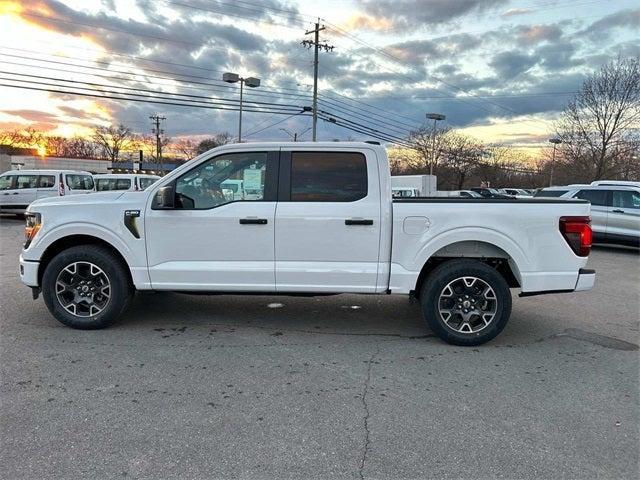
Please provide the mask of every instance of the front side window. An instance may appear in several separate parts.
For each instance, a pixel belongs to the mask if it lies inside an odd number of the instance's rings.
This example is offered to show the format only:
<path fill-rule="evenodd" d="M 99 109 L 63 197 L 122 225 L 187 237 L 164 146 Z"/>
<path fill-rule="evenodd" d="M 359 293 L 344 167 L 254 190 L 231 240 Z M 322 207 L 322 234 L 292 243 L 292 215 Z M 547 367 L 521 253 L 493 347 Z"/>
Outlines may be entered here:
<path fill-rule="evenodd" d="M 613 191 L 613 207 L 629 209 L 640 209 L 640 193 L 633 191 Z"/>
<path fill-rule="evenodd" d="M 145 189 L 151 185 L 156 182 L 157 179 L 153 178 L 142 178 L 142 177 L 138 179 L 139 181 L 139 185 L 141 190 Z"/>
<path fill-rule="evenodd" d="M 37 177 L 34 175 L 18 175 L 16 179 L 16 187 L 14 188 L 21 189 L 36 188 L 36 181 Z"/>
<path fill-rule="evenodd" d="M 267 152 L 245 152 L 222 155 L 215 157 L 199 165 L 181 177 L 176 182 L 176 208 L 191 209 L 209 209 L 235 201 L 259 201 L 264 199 L 264 189 L 267 159 Z"/>
<path fill-rule="evenodd" d="M 37 186 L 39 188 L 50 188 L 54 187 L 55 183 L 55 176 L 51 175 L 40 175 L 39 177 L 38 175 Z"/>
<path fill-rule="evenodd" d="M 367 194 L 368 181 L 366 159 L 363 153 L 325 152 L 293 152 L 291 159 L 291 201 L 308 202 L 352 202 L 364 198 Z"/>
<path fill-rule="evenodd" d="M 94 186 L 93 179 L 91 175 L 76 174 L 67 174 L 66 179 L 68 188 L 72 190 L 93 190 Z"/>
<path fill-rule="evenodd" d="M 0 190 L 7 190 L 12 188 L 12 179 L 15 177 L 12 175 L 3 175 L 5 176 L 0 176 Z"/>
<path fill-rule="evenodd" d="M 600 206 L 607 206 L 607 197 L 609 192 L 606 190 L 581 190 L 573 197 L 576 198 L 587 200 L 593 205 Z"/>

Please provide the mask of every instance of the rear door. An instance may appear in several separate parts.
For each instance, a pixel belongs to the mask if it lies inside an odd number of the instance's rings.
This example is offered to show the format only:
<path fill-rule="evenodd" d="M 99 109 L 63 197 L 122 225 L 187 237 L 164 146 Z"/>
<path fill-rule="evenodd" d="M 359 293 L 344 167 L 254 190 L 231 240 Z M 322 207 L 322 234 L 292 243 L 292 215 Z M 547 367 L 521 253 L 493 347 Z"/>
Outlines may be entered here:
<path fill-rule="evenodd" d="M 581 189 L 573 196 L 576 198 L 587 200 L 591 203 L 591 226 L 593 231 L 599 240 L 603 240 L 607 232 L 608 216 L 609 215 L 608 211 L 611 204 L 611 193 L 609 190 L 599 189 Z"/>
<path fill-rule="evenodd" d="M 376 291 L 380 238 L 381 212 L 377 159 L 373 151 L 322 151 L 283 149 L 281 156 L 278 203 L 276 210 L 275 249 L 276 290 L 283 292 L 310 291 L 315 292 L 351 292 L 372 293 Z"/>
<path fill-rule="evenodd" d="M 640 192 L 629 190 L 612 190 L 612 204 L 608 209 L 607 235 L 614 237 L 624 236 L 627 237 L 640 237 Z"/>
<path fill-rule="evenodd" d="M 37 180 L 37 198 L 43 198 L 50 197 L 58 195 L 58 189 L 56 185 L 56 175 L 52 174 L 44 174 L 42 175 L 38 175 Z"/>
<path fill-rule="evenodd" d="M 67 191 L 66 193 L 72 194 L 76 194 L 89 193 L 94 190 L 94 183 L 93 178 L 90 174 L 75 173 L 71 174 L 65 174 L 65 180 L 66 180 L 65 184 Z"/>

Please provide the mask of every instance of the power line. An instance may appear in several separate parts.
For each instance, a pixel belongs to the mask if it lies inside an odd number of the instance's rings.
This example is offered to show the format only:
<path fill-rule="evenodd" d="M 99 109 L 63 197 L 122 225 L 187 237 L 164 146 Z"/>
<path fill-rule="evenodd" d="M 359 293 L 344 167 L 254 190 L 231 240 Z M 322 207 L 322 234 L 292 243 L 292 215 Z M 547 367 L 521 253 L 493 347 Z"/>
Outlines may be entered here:
<path fill-rule="evenodd" d="M 254 135 L 261 132 L 276 126 L 295 116 L 308 116 L 310 115 L 305 115 L 302 113 L 295 113 L 278 121 L 263 128 L 253 131 L 248 134 L 245 134 L 245 137 L 249 136 Z"/>

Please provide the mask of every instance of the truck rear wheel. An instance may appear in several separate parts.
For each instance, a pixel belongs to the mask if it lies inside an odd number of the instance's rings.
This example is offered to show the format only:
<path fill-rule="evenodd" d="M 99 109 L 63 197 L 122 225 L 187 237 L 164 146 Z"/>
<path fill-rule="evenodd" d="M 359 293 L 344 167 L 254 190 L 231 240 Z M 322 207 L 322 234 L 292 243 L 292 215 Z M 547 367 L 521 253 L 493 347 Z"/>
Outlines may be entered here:
<path fill-rule="evenodd" d="M 509 319 L 511 311 L 511 296 L 508 284 L 499 272 L 482 262 L 469 259 L 447 261 L 437 267 L 425 280 L 422 287 L 420 299 L 425 320 L 434 333 L 443 340 L 451 344 L 465 346 L 473 346 L 480 345 L 494 338 L 502 331 Z"/>
<path fill-rule="evenodd" d="M 125 309 L 133 293 L 128 273 L 120 259 L 107 249 L 96 245 L 84 245 L 70 248 L 56 255 L 46 267 L 42 282 L 42 293 L 47 307 L 53 316 L 62 323 L 70 327 L 80 329 L 95 329 L 104 328 L 112 324 Z"/>

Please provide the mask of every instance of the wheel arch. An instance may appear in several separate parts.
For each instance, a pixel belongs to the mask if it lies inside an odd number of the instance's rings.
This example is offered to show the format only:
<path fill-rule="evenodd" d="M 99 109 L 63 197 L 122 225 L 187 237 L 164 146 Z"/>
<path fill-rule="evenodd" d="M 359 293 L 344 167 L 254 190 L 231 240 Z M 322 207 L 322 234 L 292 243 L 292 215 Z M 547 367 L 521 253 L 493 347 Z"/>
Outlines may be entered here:
<path fill-rule="evenodd" d="M 437 267 L 443 263 L 460 259 L 472 259 L 480 261 L 494 268 L 497 272 L 501 274 L 511 288 L 516 288 L 521 286 L 521 281 L 520 270 L 517 262 L 510 253 L 500 246 L 488 241 L 480 240 L 469 240 L 456 241 L 445 245 L 434 251 L 424 262 L 417 279 L 413 292 L 416 297 L 419 297 L 423 285 L 431 272 Z"/>
<path fill-rule="evenodd" d="M 69 248 L 82 245 L 94 245 L 103 247 L 115 256 L 121 263 L 127 273 L 131 285 L 134 285 L 130 267 L 122 253 L 113 245 L 104 239 L 92 235 L 84 234 L 74 234 L 58 238 L 46 247 L 41 257 L 38 269 L 38 283 L 42 286 L 42 279 L 46 268 L 53 258 L 61 252 Z"/>

